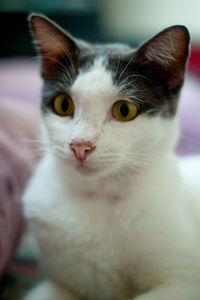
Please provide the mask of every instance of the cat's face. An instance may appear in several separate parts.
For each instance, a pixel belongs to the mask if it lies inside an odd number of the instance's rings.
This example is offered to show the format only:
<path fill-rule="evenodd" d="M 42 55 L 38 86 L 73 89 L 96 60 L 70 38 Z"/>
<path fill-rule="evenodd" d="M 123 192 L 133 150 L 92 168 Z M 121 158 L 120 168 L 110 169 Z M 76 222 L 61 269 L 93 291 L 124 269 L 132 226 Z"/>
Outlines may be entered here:
<path fill-rule="evenodd" d="M 44 126 L 50 149 L 54 151 L 55 155 L 65 164 L 84 174 L 112 174 L 125 168 L 136 169 L 149 166 L 174 147 L 177 134 L 175 116 L 179 92 L 183 82 L 186 60 L 187 60 L 189 36 L 187 30 L 181 26 L 175 26 L 167 29 L 142 46 L 136 51 L 124 45 L 91 45 L 75 39 L 64 32 L 53 23 L 41 15 L 31 15 L 31 26 L 42 56 L 42 72 L 44 83 L 42 107 Z"/>

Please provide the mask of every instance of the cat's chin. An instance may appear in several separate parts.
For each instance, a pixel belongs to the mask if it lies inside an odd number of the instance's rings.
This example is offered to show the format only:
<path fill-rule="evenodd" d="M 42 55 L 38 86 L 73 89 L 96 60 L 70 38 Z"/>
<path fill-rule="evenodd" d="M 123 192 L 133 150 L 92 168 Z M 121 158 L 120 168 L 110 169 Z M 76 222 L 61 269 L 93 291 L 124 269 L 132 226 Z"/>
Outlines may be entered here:
<path fill-rule="evenodd" d="M 105 177 L 109 173 L 107 169 L 105 167 L 103 168 L 99 166 L 98 167 L 94 166 L 92 166 L 85 164 L 78 164 L 74 166 L 73 165 L 74 170 L 79 173 L 79 174 L 84 176 L 96 178 L 99 177 Z"/>

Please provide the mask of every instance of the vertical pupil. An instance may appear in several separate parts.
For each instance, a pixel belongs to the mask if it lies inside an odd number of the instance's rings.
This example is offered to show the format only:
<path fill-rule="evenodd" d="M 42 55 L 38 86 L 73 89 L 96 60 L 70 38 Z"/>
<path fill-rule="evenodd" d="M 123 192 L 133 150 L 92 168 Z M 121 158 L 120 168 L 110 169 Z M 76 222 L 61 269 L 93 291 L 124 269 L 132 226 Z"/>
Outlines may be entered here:
<path fill-rule="evenodd" d="M 123 103 L 120 107 L 120 112 L 123 117 L 126 117 L 127 116 L 129 112 L 129 108 L 127 104 L 128 103 Z"/>
<path fill-rule="evenodd" d="M 62 111 L 66 112 L 68 110 L 69 106 L 69 102 L 67 98 L 64 98 L 62 101 L 61 105 Z"/>

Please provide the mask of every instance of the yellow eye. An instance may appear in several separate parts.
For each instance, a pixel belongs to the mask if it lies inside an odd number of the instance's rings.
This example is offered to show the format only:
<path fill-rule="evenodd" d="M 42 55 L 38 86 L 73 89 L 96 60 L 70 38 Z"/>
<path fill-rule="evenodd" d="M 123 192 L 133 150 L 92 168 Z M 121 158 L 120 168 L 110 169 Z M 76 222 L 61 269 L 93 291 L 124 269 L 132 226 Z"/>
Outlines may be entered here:
<path fill-rule="evenodd" d="M 53 106 L 55 111 L 58 115 L 63 116 L 73 116 L 74 112 L 74 104 L 72 100 L 69 96 L 63 95 L 59 95 L 54 99 Z"/>
<path fill-rule="evenodd" d="M 121 100 L 117 102 L 116 102 L 113 107 L 113 114 L 114 118 L 120 121 L 129 121 L 133 119 L 137 116 L 138 112 L 138 107 L 134 102 L 130 102 L 125 100 Z"/>

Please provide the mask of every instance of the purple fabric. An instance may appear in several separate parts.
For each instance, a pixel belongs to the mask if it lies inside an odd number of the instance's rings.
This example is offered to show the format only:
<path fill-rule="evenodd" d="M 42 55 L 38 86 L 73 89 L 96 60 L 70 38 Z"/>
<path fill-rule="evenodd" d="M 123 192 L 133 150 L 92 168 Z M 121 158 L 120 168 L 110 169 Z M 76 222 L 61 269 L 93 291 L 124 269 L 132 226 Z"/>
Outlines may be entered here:
<path fill-rule="evenodd" d="M 191 75 L 187 75 L 184 86 L 181 94 L 181 98 L 179 110 L 179 116 L 181 132 L 180 139 L 177 149 L 178 154 L 183 155 L 200 153 L 200 116 L 199 118 L 200 112 L 200 78 Z"/>
<path fill-rule="evenodd" d="M 18 199 L 20 195 L 20 191 L 14 174 L 11 169 L 8 165 L 4 160 L 0 160 L 0 275 L 4 269 L 9 261 L 11 257 L 18 240 L 20 233 L 22 230 L 22 222 L 21 211 Z"/>
<path fill-rule="evenodd" d="M 39 105 L 40 100 L 41 80 L 39 76 L 39 66 L 36 60 L 30 58 L 28 59 L 14 59 L 0 60 L 0 95 L 2 99 L 4 95 L 7 98 L 13 98 L 16 100 L 23 101 L 34 104 Z"/>
<path fill-rule="evenodd" d="M 39 135 L 38 123 L 41 82 L 38 72 L 38 64 L 32 59 L 14 59 L 12 60 L 4 60 L 0 61 L 0 274 L 4 270 L 14 253 L 22 228 L 23 221 L 20 203 L 20 198 L 26 182 L 32 171 L 37 160 L 31 143 L 26 143 L 25 139 L 36 139 Z M 184 155 L 194 153 L 200 153 L 200 120 L 199 116 L 200 108 L 200 81 L 188 74 L 182 93 L 179 114 L 181 133 L 180 141 L 177 147 L 177 151 L 180 155 Z"/>

